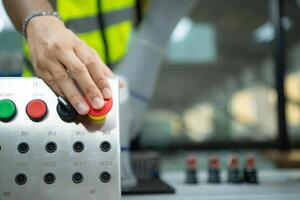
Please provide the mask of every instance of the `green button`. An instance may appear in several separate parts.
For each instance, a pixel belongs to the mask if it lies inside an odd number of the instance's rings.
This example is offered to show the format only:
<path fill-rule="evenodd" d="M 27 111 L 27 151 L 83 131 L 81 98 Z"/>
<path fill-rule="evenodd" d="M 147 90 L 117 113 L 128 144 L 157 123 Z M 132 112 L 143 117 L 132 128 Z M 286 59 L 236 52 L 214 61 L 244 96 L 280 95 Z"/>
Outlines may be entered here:
<path fill-rule="evenodd" d="M 0 100 L 0 120 L 4 122 L 7 122 L 11 120 L 15 117 L 16 113 L 16 107 L 13 101 L 6 99 L 2 99 L 4 100 Z"/>

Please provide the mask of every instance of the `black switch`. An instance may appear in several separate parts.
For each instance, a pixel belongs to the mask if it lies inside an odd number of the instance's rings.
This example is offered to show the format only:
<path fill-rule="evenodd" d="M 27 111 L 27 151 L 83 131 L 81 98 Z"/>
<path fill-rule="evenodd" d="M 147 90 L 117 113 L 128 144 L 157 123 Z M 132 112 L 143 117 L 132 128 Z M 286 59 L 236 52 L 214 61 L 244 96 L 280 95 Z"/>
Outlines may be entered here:
<path fill-rule="evenodd" d="M 197 167 L 197 158 L 198 157 L 190 155 L 192 156 L 188 156 L 186 160 L 187 169 L 186 170 L 186 181 L 185 179 L 186 184 L 198 184 Z"/>
<path fill-rule="evenodd" d="M 246 157 L 246 161 L 244 169 L 244 181 L 247 183 L 257 184 L 258 183 L 257 170 L 255 166 L 255 156 L 251 154 Z"/>
<path fill-rule="evenodd" d="M 78 114 L 77 112 L 72 106 L 69 102 L 62 97 L 58 97 L 57 112 L 61 119 L 66 122 L 73 122 L 76 118 Z"/>
<path fill-rule="evenodd" d="M 220 161 L 218 156 L 214 155 L 212 156 L 210 156 L 208 160 L 208 183 L 219 183 L 221 182 L 220 171 Z"/>
<path fill-rule="evenodd" d="M 228 168 L 228 182 L 230 183 L 234 183 L 239 184 L 237 183 L 242 183 L 243 181 L 239 167 L 239 157 L 236 155 L 232 155 L 229 157 Z"/>

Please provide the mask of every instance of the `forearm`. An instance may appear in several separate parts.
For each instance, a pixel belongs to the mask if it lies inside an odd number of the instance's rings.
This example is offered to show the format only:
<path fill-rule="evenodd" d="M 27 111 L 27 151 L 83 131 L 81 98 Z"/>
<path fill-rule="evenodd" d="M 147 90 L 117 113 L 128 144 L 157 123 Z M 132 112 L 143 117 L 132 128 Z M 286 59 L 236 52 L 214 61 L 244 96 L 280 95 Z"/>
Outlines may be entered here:
<path fill-rule="evenodd" d="M 48 1 L 49 0 L 3 0 L 3 3 L 6 10 L 17 30 L 22 31 L 22 23 L 25 18 L 33 13 L 33 12 L 38 11 L 53 11 L 53 9 Z"/>

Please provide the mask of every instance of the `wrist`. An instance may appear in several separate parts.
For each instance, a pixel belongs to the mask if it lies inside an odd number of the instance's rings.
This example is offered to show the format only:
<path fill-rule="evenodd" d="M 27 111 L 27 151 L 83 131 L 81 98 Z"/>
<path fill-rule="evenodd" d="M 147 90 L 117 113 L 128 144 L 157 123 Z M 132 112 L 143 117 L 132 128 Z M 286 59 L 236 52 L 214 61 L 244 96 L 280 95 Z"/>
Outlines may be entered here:
<path fill-rule="evenodd" d="M 27 34 L 28 30 L 26 29 L 31 29 L 35 28 L 37 24 L 42 25 L 46 22 L 49 21 L 53 22 L 54 21 L 59 22 L 63 24 L 61 21 L 59 16 L 57 12 L 41 11 L 39 12 L 35 12 L 25 18 L 22 24 L 22 31 L 25 37 L 26 38 L 27 38 Z M 45 21 L 42 23 L 35 23 L 33 22 L 38 22 L 40 21 Z M 41 19 L 43 20 L 40 20 Z M 30 28 L 29 27 L 30 25 Z"/>
<path fill-rule="evenodd" d="M 54 16 L 38 16 L 29 21 L 26 30 L 26 36 L 29 37 L 33 33 L 37 31 L 41 31 L 47 29 L 53 29 L 53 27 L 55 27 L 60 26 L 65 27 L 63 22 L 58 18 Z"/>

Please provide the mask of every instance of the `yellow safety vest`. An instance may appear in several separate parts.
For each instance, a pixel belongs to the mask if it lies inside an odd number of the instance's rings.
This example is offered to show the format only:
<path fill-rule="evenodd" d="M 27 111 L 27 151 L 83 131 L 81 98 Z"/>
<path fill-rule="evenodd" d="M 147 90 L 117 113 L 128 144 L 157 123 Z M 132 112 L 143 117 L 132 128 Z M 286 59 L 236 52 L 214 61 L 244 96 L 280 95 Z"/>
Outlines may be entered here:
<path fill-rule="evenodd" d="M 127 46 L 131 30 L 132 30 L 134 14 L 135 0 L 50 0 L 52 5 L 60 15 L 66 26 L 78 35 L 83 40 L 97 51 L 99 55 L 109 66 L 113 66 L 123 58 L 127 51 Z M 33 71 L 29 61 L 30 56 L 28 44 L 24 42 L 24 48 L 25 60 L 27 60 L 27 64 L 23 71 L 23 76 L 34 76 Z"/>

